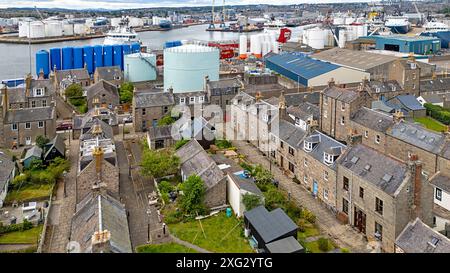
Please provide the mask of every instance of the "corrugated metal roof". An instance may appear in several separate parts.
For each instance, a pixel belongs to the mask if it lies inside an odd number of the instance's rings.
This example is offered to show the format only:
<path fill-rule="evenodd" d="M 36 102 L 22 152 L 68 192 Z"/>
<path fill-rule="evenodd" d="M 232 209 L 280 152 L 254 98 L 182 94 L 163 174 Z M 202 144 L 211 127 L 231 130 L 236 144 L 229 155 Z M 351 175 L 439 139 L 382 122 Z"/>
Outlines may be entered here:
<path fill-rule="evenodd" d="M 326 62 L 314 59 L 304 54 L 296 53 L 284 53 L 286 54 L 274 55 L 266 59 L 266 67 L 294 80 L 303 83 L 308 80 L 316 77 L 323 74 L 334 70 L 340 68 L 340 66 Z M 294 78 L 285 71 L 295 75 Z"/>

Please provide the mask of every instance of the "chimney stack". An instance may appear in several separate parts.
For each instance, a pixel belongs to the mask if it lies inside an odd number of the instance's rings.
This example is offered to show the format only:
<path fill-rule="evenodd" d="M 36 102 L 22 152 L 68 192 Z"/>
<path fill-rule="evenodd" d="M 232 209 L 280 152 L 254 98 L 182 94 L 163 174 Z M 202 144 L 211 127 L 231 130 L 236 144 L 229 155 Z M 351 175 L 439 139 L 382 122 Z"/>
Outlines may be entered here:
<path fill-rule="evenodd" d="M 44 80 L 45 78 L 44 72 L 42 68 L 41 68 L 39 72 L 38 80 L 39 79 L 40 80 Z"/>
<path fill-rule="evenodd" d="M 328 83 L 328 87 L 334 87 L 335 86 L 335 82 L 334 77 L 333 79 L 332 77 Z"/>
<path fill-rule="evenodd" d="M 258 91 L 255 96 L 255 98 L 256 102 L 260 102 L 262 99 L 262 95 L 260 91 Z"/>
<path fill-rule="evenodd" d="M 92 253 L 111 253 L 111 246 L 110 242 L 111 238 L 111 233 L 107 230 L 103 230 L 105 231 L 97 231 L 93 234 L 91 239 L 92 245 Z"/>
<path fill-rule="evenodd" d="M 26 97 L 29 97 L 30 95 L 30 91 L 32 82 L 33 78 L 32 80 L 32 75 L 30 74 L 29 73 L 26 77 L 25 81 Z"/>
<path fill-rule="evenodd" d="M 404 115 L 402 111 L 400 110 L 396 110 L 394 114 L 393 113 L 393 118 L 395 123 L 399 123 L 403 121 L 404 119 Z"/>
<path fill-rule="evenodd" d="M 284 91 L 281 91 L 281 94 L 279 98 L 279 119 L 281 120 L 285 119 L 287 115 L 286 102 L 284 94 Z"/>

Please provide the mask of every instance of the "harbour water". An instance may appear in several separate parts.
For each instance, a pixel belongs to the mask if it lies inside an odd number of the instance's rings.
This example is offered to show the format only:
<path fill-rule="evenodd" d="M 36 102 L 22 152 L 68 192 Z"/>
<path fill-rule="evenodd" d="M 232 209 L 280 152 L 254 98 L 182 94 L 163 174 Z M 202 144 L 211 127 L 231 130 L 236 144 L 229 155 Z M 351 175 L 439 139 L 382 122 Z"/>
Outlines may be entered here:
<path fill-rule="evenodd" d="M 238 40 L 240 34 L 229 32 L 211 32 L 205 31 L 207 25 L 198 25 L 190 27 L 170 30 L 171 31 L 152 31 L 139 33 L 140 38 L 145 46 L 151 49 L 162 49 L 165 41 L 182 40 L 189 40 L 193 39 L 205 41 Z M 0 79 L 24 78 L 25 74 L 30 73 L 30 50 L 28 45 L 18 44 L 0 44 Z M 78 41 L 72 41 L 57 43 L 41 44 L 31 45 L 31 73 L 35 74 L 35 53 L 42 49 L 47 50 L 56 47 L 92 45 L 103 44 L 103 38 L 99 39 L 95 39 Z M 293 30 L 293 39 L 298 33 L 295 28 Z M 253 35 L 251 32 L 246 35 Z"/>

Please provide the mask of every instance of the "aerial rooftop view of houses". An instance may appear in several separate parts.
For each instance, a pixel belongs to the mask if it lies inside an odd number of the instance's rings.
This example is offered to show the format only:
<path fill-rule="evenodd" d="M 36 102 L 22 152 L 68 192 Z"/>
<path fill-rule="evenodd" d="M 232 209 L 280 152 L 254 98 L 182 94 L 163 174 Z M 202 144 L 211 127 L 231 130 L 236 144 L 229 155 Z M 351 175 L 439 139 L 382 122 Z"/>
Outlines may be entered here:
<path fill-rule="evenodd" d="M 146 7 L 144 1 L 134 9 L 117 9 L 119 1 L 109 10 L 58 9 L 41 0 L 35 8 L 23 9 L 13 7 L 0 9 L 0 221 L 0 253 L 300 253 L 450 253 L 450 33 L 450 7 L 447 1 L 383 1 L 379 3 L 360 3 L 239 6 L 212 1 L 212 7 Z"/>

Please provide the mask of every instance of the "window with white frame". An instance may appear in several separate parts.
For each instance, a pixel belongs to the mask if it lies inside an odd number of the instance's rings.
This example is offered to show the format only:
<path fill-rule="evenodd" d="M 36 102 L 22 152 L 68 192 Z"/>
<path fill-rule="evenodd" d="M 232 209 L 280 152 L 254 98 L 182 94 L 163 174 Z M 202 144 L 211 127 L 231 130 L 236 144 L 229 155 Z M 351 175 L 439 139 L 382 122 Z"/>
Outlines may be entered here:
<path fill-rule="evenodd" d="M 442 201 L 442 190 L 438 188 L 436 188 L 435 193 L 435 197 L 438 201 Z"/>
<path fill-rule="evenodd" d="M 376 135 L 375 138 L 375 143 L 379 144 L 380 142 L 380 135 Z"/>
<path fill-rule="evenodd" d="M 311 152 L 313 147 L 313 143 L 305 141 L 304 144 L 304 150 L 307 152 Z"/>
<path fill-rule="evenodd" d="M 44 89 L 42 88 L 36 88 L 35 91 L 35 96 L 43 96 L 44 94 Z"/>
<path fill-rule="evenodd" d="M 345 104 L 345 103 L 341 103 L 341 111 L 345 111 L 345 107 L 346 109 Z"/>
<path fill-rule="evenodd" d="M 308 184 L 308 177 L 305 173 L 304 178 L 303 180 L 305 184 Z"/>
<path fill-rule="evenodd" d="M 180 104 L 185 104 L 186 100 L 185 97 L 180 97 Z"/>
<path fill-rule="evenodd" d="M 16 131 L 18 130 L 18 124 L 17 123 L 13 123 L 12 125 L 11 123 L 11 130 Z"/>
<path fill-rule="evenodd" d="M 190 98 L 190 102 L 191 104 L 195 103 L 195 97 L 190 97 L 189 100 Z"/>
<path fill-rule="evenodd" d="M 345 118 L 343 115 L 341 118 L 340 124 L 341 122 L 341 125 L 345 125 Z"/>
<path fill-rule="evenodd" d="M 324 199 L 327 200 L 328 200 L 329 196 L 328 195 L 328 190 L 326 189 L 324 189 L 323 194 Z"/>
<path fill-rule="evenodd" d="M 44 100 L 42 102 L 42 107 L 47 107 L 47 102 L 48 101 Z"/>
<path fill-rule="evenodd" d="M 32 100 L 34 101 L 31 101 L 31 108 L 35 108 L 36 106 L 36 101 Z"/>
<path fill-rule="evenodd" d="M 304 160 L 304 166 L 307 167 L 308 167 L 308 160 L 306 157 Z"/>
<path fill-rule="evenodd" d="M 199 99 L 199 103 L 204 103 L 204 96 L 200 96 Z"/>
<path fill-rule="evenodd" d="M 268 115 L 267 114 L 263 114 L 262 119 L 263 117 L 263 121 L 267 122 L 269 119 Z"/>
<path fill-rule="evenodd" d="M 334 156 L 331 155 L 327 153 L 324 153 L 324 160 L 325 164 L 333 164 L 334 162 Z"/>
<path fill-rule="evenodd" d="M 364 134 L 365 138 L 368 138 L 369 132 L 366 130 Z"/>
<path fill-rule="evenodd" d="M 324 179 L 324 180 L 328 181 L 329 175 L 327 171 L 325 170 L 323 175 Z"/>
<path fill-rule="evenodd" d="M 26 122 L 25 125 L 25 129 L 31 129 L 31 123 L 30 122 Z"/>
<path fill-rule="evenodd" d="M 44 122 L 43 121 L 39 121 L 38 124 L 38 128 L 43 128 L 44 126 Z"/>

